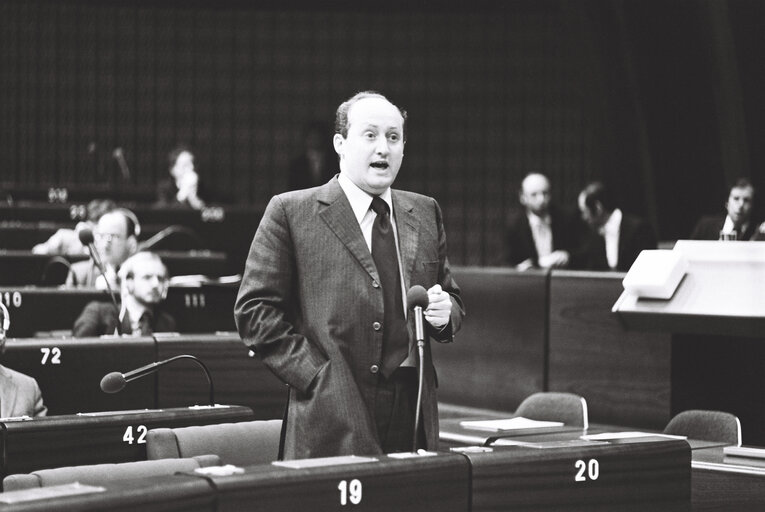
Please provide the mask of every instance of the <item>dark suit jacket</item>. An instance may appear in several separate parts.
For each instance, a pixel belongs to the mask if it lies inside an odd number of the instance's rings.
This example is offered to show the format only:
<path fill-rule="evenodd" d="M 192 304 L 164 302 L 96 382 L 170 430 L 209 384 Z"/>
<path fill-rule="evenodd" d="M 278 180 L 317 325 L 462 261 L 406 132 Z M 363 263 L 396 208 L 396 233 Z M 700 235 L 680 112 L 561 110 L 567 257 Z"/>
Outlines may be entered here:
<path fill-rule="evenodd" d="M 699 240 L 718 240 L 720 232 L 724 225 L 726 219 L 726 215 L 718 215 L 714 216 L 704 216 L 697 222 L 690 239 Z M 746 230 L 739 240 L 751 240 L 755 234 L 758 226 L 756 222 L 750 221 Z"/>
<path fill-rule="evenodd" d="M 26 415 L 32 417 L 38 417 L 47 415 L 47 408 L 44 404 L 39 386 L 35 379 L 16 371 L 0 365 L 0 417 L 13 417 Z"/>
<path fill-rule="evenodd" d="M 377 369 L 382 359 L 382 331 L 374 328 L 374 324 L 383 319 L 383 296 L 376 267 L 349 202 L 335 177 L 321 187 L 276 195 L 269 203 L 253 240 L 235 308 L 237 325 L 244 343 L 252 348 L 277 377 L 290 386 L 288 418 L 285 427 L 284 457 L 289 459 L 350 454 L 379 454 L 381 450 L 374 418 L 376 389 L 380 375 Z M 452 295 L 453 306 L 450 326 L 441 333 L 428 332 L 438 341 L 449 342 L 461 323 L 463 312 L 458 288 L 451 275 L 446 253 L 446 243 L 441 210 L 433 198 L 393 189 L 392 194 L 405 286 L 422 285 L 426 289 L 438 283 Z M 435 450 L 438 439 L 438 418 L 435 375 L 428 340 L 425 351 L 424 384 L 422 408 L 427 447 Z M 408 325 L 411 340 L 414 326 L 411 317 Z"/>
<path fill-rule="evenodd" d="M 624 212 L 620 226 L 617 271 L 628 271 L 641 251 L 645 249 L 657 249 L 657 240 L 652 228 L 648 223 L 639 217 Z M 584 268 L 590 270 L 609 270 L 603 237 L 596 233 L 590 233 L 587 245 Z"/>
<path fill-rule="evenodd" d="M 73 336 L 82 337 L 97 336 L 114 333 L 118 323 L 118 314 L 112 302 L 92 301 L 86 305 L 82 312 L 75 322 L 73 329 Z M 151 324 L 152 332 L 172 332 L 176 330 L 176 322 L 172 316 L 164 312 L 155 309 Z M 127 334 L 132 334 L 131 320 L 127 312 L 122 321 L 122 333 Z"/>
<path fill-rule="evenodd" d="M 551 205 L 550 209 L 553 250 L 564 250 L 569 252 L 571 256 L 569 266 L 573 268 L 577 266 L 585 231 L 585 227 L 579 217 L 574 214 Z M 534 266 L 538 266 L 538 256 L 527 214 L 524 210 L 517 210 L 511 214 L 507 224 L 506 237 L 506 264 L 516 265 L 530 258 L 534 261 Z"/>

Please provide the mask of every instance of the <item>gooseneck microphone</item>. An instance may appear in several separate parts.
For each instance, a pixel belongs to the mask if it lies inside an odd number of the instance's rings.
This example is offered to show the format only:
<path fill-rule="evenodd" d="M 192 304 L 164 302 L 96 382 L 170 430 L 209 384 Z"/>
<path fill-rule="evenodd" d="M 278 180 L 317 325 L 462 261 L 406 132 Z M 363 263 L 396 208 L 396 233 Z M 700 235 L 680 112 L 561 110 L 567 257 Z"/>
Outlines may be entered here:
<path fill-rule="evenodd" d="M 163 366 L 180 359 L 189 359 L 195 361 L 203 370 L 209 383 L 209 399 L 211 407 L 215 405 L 214 396 L 214 388 L 212 379 L 209 371 L 205 364 L 195 356 L 184 354 L 160 361 L 153 362 L 126 373 L 112 372 L 104 376 L 100 383 L 101 390 L 107 393 L 116 393 L 124 389 L 127 383 L 158 371 Z"/>
<path fill-rule="evenodd" d="M 84 228 L 79 231 L 78 236 L 81 243 L 88 248 L 91 258 L 98 269 L 104 281 L 116 313 L 117 322 L 116 323 L 116 334 L 122 335 L 122 329 L 120 315 L 120 308 L 116 301 L 116 297 L 106 276 L 104 266 L 94 242 L 94 234 L 90 228 Z"/>
<path fill-rule="evenodd" d="M 418 387 L 413 438 L 413 447 L 412 452 L 417 452 L 417 435 L 419 426 L 424 374 L 424 341 L 423 308 L 428 308 L 429 300 L 427 292 L 423 286 L 419 285 L 415 285 L 410 288 L 407 293 L 407 308 L 414 311 L 415 329 L 415 335 L 417 344 L 419 360 Z"/>

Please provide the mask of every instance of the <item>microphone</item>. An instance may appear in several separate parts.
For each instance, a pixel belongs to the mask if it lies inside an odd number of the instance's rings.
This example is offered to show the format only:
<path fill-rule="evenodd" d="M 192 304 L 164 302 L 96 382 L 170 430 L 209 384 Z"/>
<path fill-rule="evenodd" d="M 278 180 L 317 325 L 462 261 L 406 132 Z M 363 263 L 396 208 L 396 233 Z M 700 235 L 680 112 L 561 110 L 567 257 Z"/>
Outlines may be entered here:
<path fill-rule="evenodd" d="M 117 303 L 115 295 L 105 274 L 105 270 L 101 259 L 94 242 L 94 236 L 92 230 L 89 228 L 84 228 L 79 231 L 78 236 L 81 243 L 87 247 L 91 257 L 103 278 L 117 315 L 116 329 L 116 333 L 120 335 L 122 334 L 120 314 L 120 308 Z"/>
<path fill-rule="evenodd" d="M 427 292 L 423 286 L 419 285 L 415 285 L 410 288 L 407 293 L 407 308 L 414 311 L 415 321 L 415 335 L 417 344 L 419 359 L 418 386 L 413 437 L 412 444 L 412 453 L 417 451 L 417 436 L 419 427 L 424 375 L 424 343 L 423 308 L 427 308 L 429 301 Z"/>
<path fill-rule="evenodd" d="M 191 359 L 201 366 L 207 378 L 209 385 L 209 394 L 210 406 L 215 406 L 214 395 L 214 388 L 212 379 L 209 371 L 205 364 L 195 356 L 183 354 L 161 361 L 153 362 L 126 373 L 112 372 L 104 376 L 100 383 L 101 390 L 107 393 L 116 393 L 124 389 L 127 383 L 158 371 L 163 366 L 180 359 Z"/>
<path fill-rule="evenodd" d="M 407 295 L 407 307 L 415 312 L 415 322 L 416 340 L 419 348 L 424 342 L 423 308 L 427 308 L 429 301 L 427 292 L 423 286 L 415 285 L 408 290 Z"/>
<path fill-rule="evenodd" d="M 122 176 L 125 180 L 129 180 L 131 174 L 126 161 L 124 157 L 124 153 L 122 147 L 117 147 L 112 151 L 112 156 L 116 159 L 121 171 Z"/>

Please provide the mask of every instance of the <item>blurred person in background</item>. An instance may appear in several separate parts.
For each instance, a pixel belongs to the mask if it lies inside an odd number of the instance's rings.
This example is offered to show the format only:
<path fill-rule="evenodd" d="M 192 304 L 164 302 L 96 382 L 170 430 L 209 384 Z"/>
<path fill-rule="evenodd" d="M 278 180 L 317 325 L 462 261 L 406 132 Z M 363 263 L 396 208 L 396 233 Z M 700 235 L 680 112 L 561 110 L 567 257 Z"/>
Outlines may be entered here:
<path fill-rule="evenodd" d="M 75 255 L 88 254 L 88 249 L 79 241 L 79 234 L 82 229 L 87 228 L 93 230 L 102 215 L 116 208 L 115 202 L 109 199 L 94 199 L 87 204 L 87 216 L 85 220 L 78 223 L 74 229 L 63 228 L 58 230 L 46 241 L 36 245 L 32 249 L 33 254 L 64 255 Z"/>
<path fill-rule="evenodd" d="M 159 182 L 157 189 L 157 204 L 165 206 L 184 206 L 199 210 L 205 207 L 206 203 L 200 196 L 201 187 L 198 173 L 196 172 L 194 155 L 188 147 L 181 145 L 172 150 L 168 155 L 169 170 L 170 178 Z"/>
<path fill-rule="evenodd" d="M 751 181 L 745 178 L 741 178 L 734 183 L 729 190 L 728 198 L 725 204 L 726 214 L 722 215 L 703 216 L 697 223 L 691 235 L 691 239 L 702 240 L 717 240 L 726 238 L 731 239 L 747 241 L 759 236 L 757 225 L 752 218 L 755 196 L 755 190 Z"/>

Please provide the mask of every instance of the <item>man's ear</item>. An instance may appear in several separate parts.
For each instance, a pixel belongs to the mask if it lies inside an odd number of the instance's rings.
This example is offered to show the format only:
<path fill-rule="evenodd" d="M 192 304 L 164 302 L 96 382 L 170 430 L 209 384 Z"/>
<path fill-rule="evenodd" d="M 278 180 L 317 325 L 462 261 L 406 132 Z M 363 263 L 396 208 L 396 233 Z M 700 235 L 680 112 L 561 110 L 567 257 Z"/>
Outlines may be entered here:
<path fill-rule="evenodd" d="M 336 152 L 341 160 L 343 157 L 343 149 L 345 138 L 341 134 L 337 133 L 333 136 L 333 145 Z"/>
<path fill-rule="evenodd" d="M 129 250 L 129 252 L 131 255 L 137 252 L 138 242 L 137 237 L 133 235 L 132 235 L 127 238 L 127 243 Z"/>

